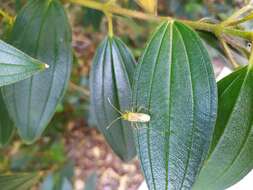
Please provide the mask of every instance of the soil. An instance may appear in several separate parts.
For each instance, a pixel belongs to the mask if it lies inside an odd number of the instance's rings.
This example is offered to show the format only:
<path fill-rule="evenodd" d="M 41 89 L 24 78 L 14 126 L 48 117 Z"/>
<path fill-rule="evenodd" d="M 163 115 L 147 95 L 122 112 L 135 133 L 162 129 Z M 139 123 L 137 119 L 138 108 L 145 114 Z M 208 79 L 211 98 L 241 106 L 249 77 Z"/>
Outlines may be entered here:
<path fill-rule="evenodd" d="M 82 127 L 78 126 L 74 123 L 70 123 L 68 128 L 65 145 L 66 143 L 66 150 L 69 158 L 75 162 L 75 181 L 74 185 L 76 190 L 81 190 L 84 186 L 84 179 L 86 179 L 95 172 L 98 176 L 96 184 L 96 190 L 137 190 L 143 180 L 143 177 L 140 168 L 138 160 L 136 158 L 128 163 L 125 163 L 118 158 L 107 144 L 103 136 L 94 128 Z"/>

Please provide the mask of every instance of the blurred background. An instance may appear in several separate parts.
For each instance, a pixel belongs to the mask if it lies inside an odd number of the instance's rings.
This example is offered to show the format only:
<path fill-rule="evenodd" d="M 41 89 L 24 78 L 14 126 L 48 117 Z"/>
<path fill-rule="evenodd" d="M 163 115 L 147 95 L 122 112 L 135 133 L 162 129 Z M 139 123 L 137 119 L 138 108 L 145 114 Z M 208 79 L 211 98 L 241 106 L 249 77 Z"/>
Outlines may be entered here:
<path fill-rule="evenodd" d="M 61 104 L 58 105 L 56 114 L 42 137 L 36 144 L 28 146 L 23 144 L 15 134 L 10 144 L 0 149 L 0 173 L 11 171 L 15 172 L 35 171 L 40 170 L 44 171 L 48 174 L 41 183 L 33 189 L 49 190 L 51 189 L 58 190 L 69 189 L 82 190 L 84 189 L 91 190 L 95 189 L 100 190 L 137 190 L 143 181 L 143 177 L 137 159 L 128 163 L 124 163 L 114 155 L 102 136 L 95 127 L 95 122 L 90 113 L 89 98 L 89 71 L 96 48 L 107 34 L 107 30 L 106 19 L 102 13 L 75 5 L 71 5 L 67 3 L 65 5 L 72 28 L 73 36 L 74 62 L 71 80 L 64 99 Z M 225 18 L 233 12 L 233 10 L 243 6 L 244 0 L 233 1 L 228 0 L 159 0 L 159 14 L 191 19 L 196 20 L 201 18 L 205 18 L 215 22 Z M 137 60 L 139 58 L 151 32 L 155 29 L 157 24 L 120 17 L 115 17 L 114 22 L 114 27 L 115 35 L 119 36 L 131 49 Z M 208 49 L 213 61 L 216 76 L 223 75 L 225 66 L 230 67 L 219 46 L 208 43 Z M 0 0 L 0 8 L 4 10 L 14 17 L 27 0 Z M 119 4 L 127 8 L 141 10 L 134 0 L 117 0 Z M 8 34 L 8 27 L 4 20 L 0 16 L 0 35 L 1 39 L 5 39 Z M 243 64 L 244 60 L 238 56 L 238 60 Z"/>

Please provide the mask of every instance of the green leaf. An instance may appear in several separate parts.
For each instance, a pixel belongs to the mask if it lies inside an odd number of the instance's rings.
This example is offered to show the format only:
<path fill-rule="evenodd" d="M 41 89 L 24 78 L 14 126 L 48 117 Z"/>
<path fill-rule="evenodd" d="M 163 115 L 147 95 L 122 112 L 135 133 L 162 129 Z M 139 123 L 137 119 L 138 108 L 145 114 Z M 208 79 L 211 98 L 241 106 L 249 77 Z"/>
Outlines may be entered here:
<path fill-rule="evenodd" d="M 96 185 L 98 182 L 97 183 L 98 178 L 97 180 L 98 177 L 96 173 L 95 172 L 93 173 L 89 176 L 85 182 L 85 186 L 84 190 L 96 190 Z"/>
<path fill-rule="evenodd" d="M 74 164 L 70 162 L 71 163 L 66 164 L 62 169 L 55 173 L 54 174 L 50 173 L 43 181 L 43 182 L 40 187 L 40 190 L 70 190 L 74 189 L 72 187 L 71 180 L 73 177 L 74 173 Z"/>
<path fill-rule="evenodd" d="M 52 174 L 50 173 L 43 181 L 40 187 L 40 190 L 54 190 L 54 178 Z"/>
<path fill-rule="evenodd" d="M 36 73 L 37 73 L 46 69 L 47 65 L 39 61 L 34 59 L 27 55 L 10 45 L 0 40 L 0 87 L 2 86 L 11 84 L 16 82 L 30 77 Z"/>
<path fill-rule="evenodd" d="M 83 18 L 83 22 L 84 26 L 87 26 L 92 25 L 95 30 L 99 30 L 100 28 L 100 27 L 102 20 L 104 14 L 100 11 L 94 10 L 95 9 L 91 9 L 87 8 L 89 9 L 85 9 L 84 17 Z"/>
<path fill-rule="evenodd" d="M 3 101 L 2 95 L 0 92 L 0 147 L 3 146 L 5 146 L 10 140 L 14 131 L 13 124 L 13 123 L 8 113 L 5 105 Z"/>
<path fill-rule="evenodd" d="M 66 15 L 61 3 L 57 0 L 34 0 L 28 2 L 20 12 L 16 19 L 10 39 L 11 44 L 30 55 L 48 64 L 51 67 L 44 72 L 25 80 L 12 85 L 7 86 L 2 89 L 5 103 L 22 139 L 27 143 L 32 143 L 37 139 L 38 139 L 51 119 L 55 111 L 56 107 L 62 98 L 69 80 L 71 69 L 72 60 L 71 37 L 70 29 Z"/>
<path fill-rule="evenodd" d="M 1 189 L 8 190 L 29 190 L 39 181 L 39 177 L 38 174 L 34 173 L 28 173 L 26 174 L 16 174 L 0 175 L 0 185 Z"/>
<path fill-rule="evenodd" d="M 123 112 L 129 109 L 132 93 L 131 87 L 132 83 L 135 64 L 134 58 L 124 43 L 114 36 L 113 38 L 107 37 L 102 43 L 97 50 L 93 63 L 90 86 L 91 90 L 91 103 L 94 107 L 95 115 L 99 130 L 103 133 L 107 141 L 117 155 L 123 160 L 127 161 L 133 158 L 136 154 L 133 133 L 129 122 L 119 120 L 112 125 L 109 130 L 107 128 L 111 123 L 111 122 L 121 115 L 109 104 L 108 97 L 113 105 Z"/>
<path fill-rule="evenodd" d="M 133 106 L 137 108 L 141 106 L 147 109 L 144 113 L 149 114 L 151 118 L 150 122 L 146 123 L 138 123 L 138 128 L 135 133 L 137 146 L 139 157 L 149 189 L 159 190 L 178 189 L 191 189 L 197 175 L 207 155 L 209 146 L 215 123 L 217 108 L 217 91 L 215 79 L 210 59 L 206 50 L 199 37 L 193 30 L 178 22 L 166 22 L 159 27 L 149 42 L 139 63 L 136 71 L 133 95 Z"/>
<path fill-rule="evenodd" d="M 234 184 L 244 177 L 247 173 L 251 171 L 253 167 L 253 119 L 252 115 L 253 111 L 253 66 L 247 66 L 240 69 L 223 79 L 218 84 L 219 98 L 218 115 L 214 134 L 209 156 L 201 170 L 195 185 L 193 189 L 200 190 L 204 189 L 209 190 L 220 190 L 225 189 Z"/>

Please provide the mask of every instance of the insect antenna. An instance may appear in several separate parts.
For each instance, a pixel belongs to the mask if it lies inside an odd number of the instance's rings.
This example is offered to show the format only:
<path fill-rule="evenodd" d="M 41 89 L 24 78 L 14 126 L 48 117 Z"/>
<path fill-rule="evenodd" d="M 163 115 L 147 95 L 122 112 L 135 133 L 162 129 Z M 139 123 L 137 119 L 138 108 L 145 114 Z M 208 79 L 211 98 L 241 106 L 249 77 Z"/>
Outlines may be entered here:
<path fill-rule="evenodd" d="M 113 109 L 122 115 L 125 115 L 123 113 L 112 104 L 108 96 L 108 101 L 110 105 L 111 105 Z"/>
<path fill-rule="evenodd" d="M 118 117 L 111 122 L 106 128 L 107 130 L 116 122 L 122 118 L 122 116 Z"/>

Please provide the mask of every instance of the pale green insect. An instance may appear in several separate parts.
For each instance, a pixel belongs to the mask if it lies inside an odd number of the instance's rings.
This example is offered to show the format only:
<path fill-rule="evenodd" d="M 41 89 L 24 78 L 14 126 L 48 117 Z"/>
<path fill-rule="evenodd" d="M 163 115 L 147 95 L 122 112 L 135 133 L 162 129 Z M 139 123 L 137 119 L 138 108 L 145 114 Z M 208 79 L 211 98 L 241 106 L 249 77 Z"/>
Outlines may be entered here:
<path fill-rule="evenodd" d="M 113 107 L 111 108 L 115 109 L 121 116 L 112 121 L 111 124 L 109 124 L 106 128 L 108 129 L 116 122 L 121 119 L 127 121 L 131 122 L 132 123 L 140 122 L 141 123 L 147 123 L 149 122 L 151 118 L 150 115 L 144 113 L 125 111 L 126 112 L 122 112 L 114 106 L 111 102 L 109 98 L 108 99 L 109 104 Z M 137 129 L 137 125 L 135 125 L 136 127 Z"/>
<path fill-rule="evenodd" d="M 136 113 L 134 112 L 127 111 L 123 112 L 116 108 L 111 102 L 109 98 L 108 97 L 108 101 L 112 108 L 118 112 L 121 116 L 112 121 L 106 128 L 107 129 L 108 129 L 116 122 L 121 119 L 127 121 L 131 122 L 131 126 L 135 129 L 140 132 L 144 129 L 149 130 L 153 132 L 153 135 L 159 135 L 156 137 L 169 138 L 173 135 L 179 139 L 181 139 L 171 130 L 166 130 L 162 131 L 162 132 L 154 128 L 151 128 L 144 126 L 139 127 L 138 123 L 143 123 L 141 124 L 149 123 L 151 119 L 151 116 L 145 113 L 138 113 L 140 112 L 137 112 L 144 108 L 140 107 L 139 108 Z M 174 143 L 183 147 L 185 149 L 190 150 L 190 145 L 187 145 L 183 144 L 180 142 L 175 143 L 176 142 L 171 142 L 172 144 Z M 145 131 L 142 132 L 146 133 Z"/>

